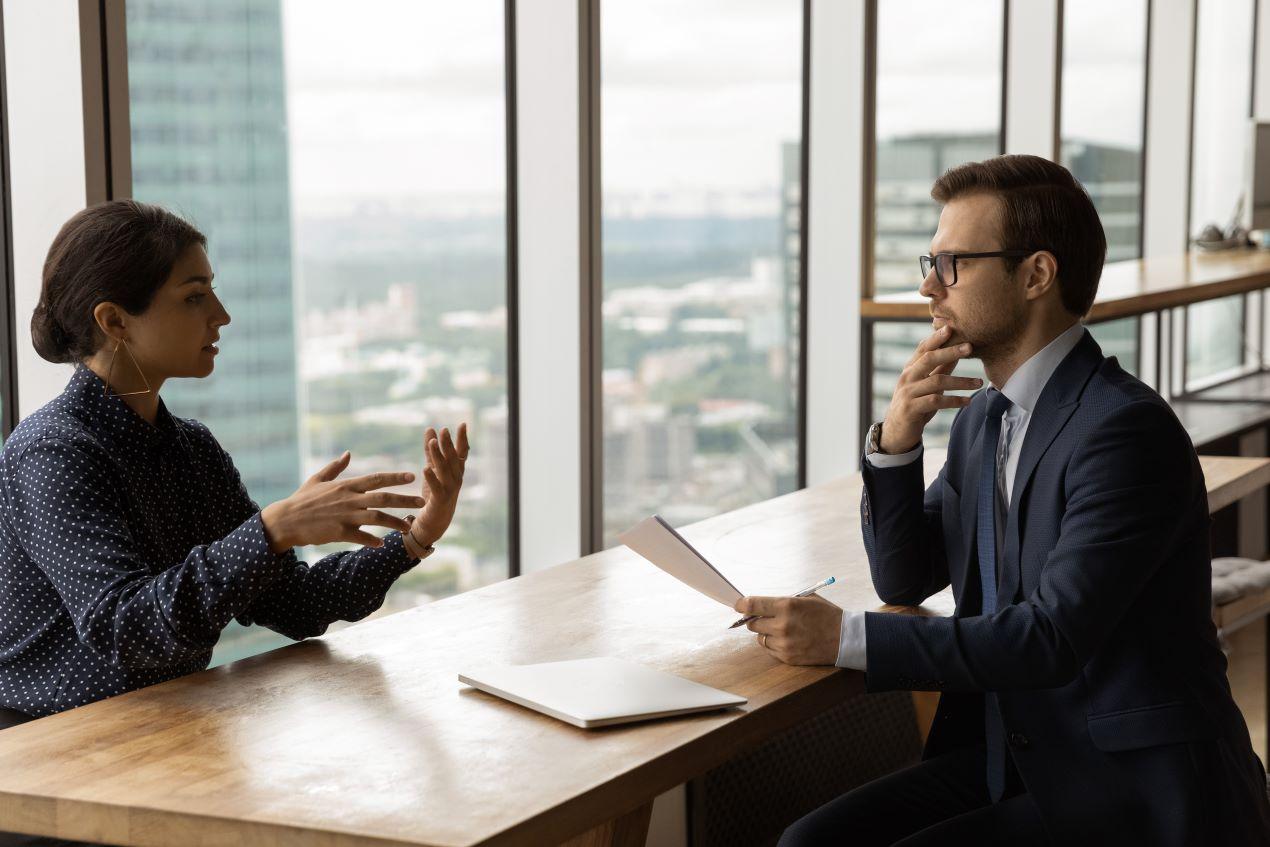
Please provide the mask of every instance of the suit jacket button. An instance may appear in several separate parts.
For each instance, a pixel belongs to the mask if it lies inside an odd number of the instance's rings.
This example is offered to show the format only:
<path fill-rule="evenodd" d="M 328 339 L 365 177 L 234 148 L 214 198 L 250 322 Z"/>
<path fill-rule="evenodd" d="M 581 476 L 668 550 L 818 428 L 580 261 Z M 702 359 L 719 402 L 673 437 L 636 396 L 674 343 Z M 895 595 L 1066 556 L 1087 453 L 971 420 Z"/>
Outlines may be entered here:
<path fill-rule="evenodd" d="M 1027 737 L 1021 733 L 1010 733 L 1008 736 L 1008 743 L 1011 748 L 1017 750 L 1023 750 L 1028 748 L 1030 743 Z"/>

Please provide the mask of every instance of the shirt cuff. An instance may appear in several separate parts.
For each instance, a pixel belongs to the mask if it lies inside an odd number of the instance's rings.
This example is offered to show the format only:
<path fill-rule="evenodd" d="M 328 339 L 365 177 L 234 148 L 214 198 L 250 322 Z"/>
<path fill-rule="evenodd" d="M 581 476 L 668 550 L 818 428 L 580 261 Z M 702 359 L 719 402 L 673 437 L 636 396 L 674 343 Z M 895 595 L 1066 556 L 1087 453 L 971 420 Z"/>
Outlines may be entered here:
<path fill-rule="evenodd" d="M 839 667 L 865 671 L 867 662 L 865 616 L 864 612 L 844 610 L 841 624 L 839 649 L 835 665 Z"/>
<path fill-rule="evenodd" d="M 919 441 L 918 446 L 907 452 L 900 454 L 888 454 L 875 451 L 870 453 L 867 448 L 867 442 L 865 451 L 866 459 L 874 468 L 890 468 L 903 466 L 911 463 L 916 460 L 921 453 L 923 446 Z"/>

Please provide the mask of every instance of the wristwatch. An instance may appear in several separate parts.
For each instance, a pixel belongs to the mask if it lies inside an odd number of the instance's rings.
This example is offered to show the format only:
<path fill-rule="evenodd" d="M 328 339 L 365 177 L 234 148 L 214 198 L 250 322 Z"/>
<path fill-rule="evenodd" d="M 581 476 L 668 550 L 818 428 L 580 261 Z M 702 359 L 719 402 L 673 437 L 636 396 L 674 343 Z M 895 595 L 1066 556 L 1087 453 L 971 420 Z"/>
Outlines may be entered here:
<path fill-rule="evenodd" d="M 920 442 L 908 451 L 903 451 L 898 454 L 894 454 L 888 453 L 881 448 L 881 442 L 883 422 L 879 421 L 871 425 L 867 434 L 865 451 L 867 456 L 875 453 L 883 455 L 902 455 L 907 452 L 917 449 L 922 443 Z"/>
<path fill-rule="evenodd" d="M 408 516 L 407 521 L 411 524 L 411 528 L 405 532 L 401 533 L 403 545 L 410 556 L 421 560 L 426 558 L 435 552 L 435 545 L 429 545 L 425 547 L 413 536 L 412 531 L 414 516 Z"/>
<path fill-rule="evenodd" d="M 866 442 L 866 455 L 870 455 L 876 453 L 881 453 L 885 455 L 881 448 L 881 435 L 883 422 L 879 421 L 872 424 L 868 430 Z"/>

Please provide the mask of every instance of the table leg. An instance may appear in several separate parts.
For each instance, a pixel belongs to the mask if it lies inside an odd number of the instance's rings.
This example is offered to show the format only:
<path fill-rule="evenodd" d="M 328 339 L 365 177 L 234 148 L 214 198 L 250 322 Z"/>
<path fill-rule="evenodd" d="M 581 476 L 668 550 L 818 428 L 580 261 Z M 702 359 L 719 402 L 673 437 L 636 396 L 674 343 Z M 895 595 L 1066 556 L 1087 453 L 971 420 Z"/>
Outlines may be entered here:
<path fill-rule="evenodd" d="M 653 802 L 649 801 L 631 812 L 602 824 L 563 843 L 560 847 L 644 847 L 647 837 Z"/>
<path fill-rule="evenodd" d="M 917 726 L 922 745 L 924 746 L 930 731 L 940 699 L 939 692 L 913 691 L 912 696 Z"/>

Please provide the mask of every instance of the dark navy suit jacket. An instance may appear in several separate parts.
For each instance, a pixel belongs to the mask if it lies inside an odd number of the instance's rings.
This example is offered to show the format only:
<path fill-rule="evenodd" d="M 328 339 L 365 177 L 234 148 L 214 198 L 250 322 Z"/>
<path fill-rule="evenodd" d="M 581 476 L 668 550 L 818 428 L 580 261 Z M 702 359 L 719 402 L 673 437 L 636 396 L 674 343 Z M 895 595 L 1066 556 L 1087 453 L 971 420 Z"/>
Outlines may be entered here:
<path fill-rule="evenodd" d="M 1211 614 L 1211 566 L 1206 488 L 1192 443 L 1165 400 L 1108 358 L 1087 332 L 1046 383 L 1029 421 L 1014 480 L 998 576 L 998 609 L 982 615 L 975 536 L 985 394 L 981 391 L 953 422 L 946 464 L 924 495 L 921 461 L 883 470 L 864 461 L 863 532 L 875 588 L 884 602 L 914 606 L 951 584 L 957 603 L 954 617 L 866 614 L 867 681 L 870 690 L 910 689 L 943 691 L 925 756 L 983 742 L 983 691 L 997 691 L 1011 756 L 1055 844 L 1270 845 L 1270 815 L 1263 768 L 1252 750 L 1246 725 L 1231 696 Z"/>

